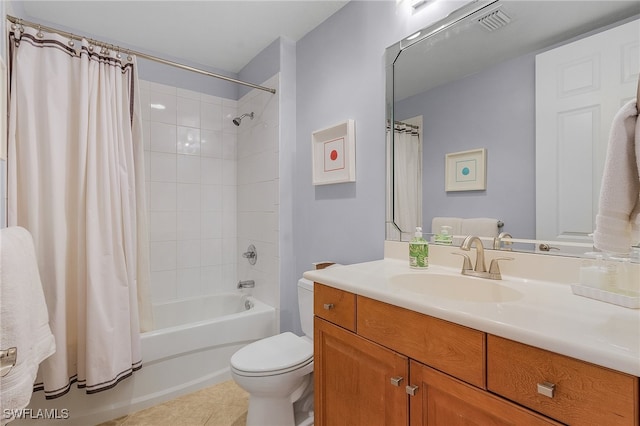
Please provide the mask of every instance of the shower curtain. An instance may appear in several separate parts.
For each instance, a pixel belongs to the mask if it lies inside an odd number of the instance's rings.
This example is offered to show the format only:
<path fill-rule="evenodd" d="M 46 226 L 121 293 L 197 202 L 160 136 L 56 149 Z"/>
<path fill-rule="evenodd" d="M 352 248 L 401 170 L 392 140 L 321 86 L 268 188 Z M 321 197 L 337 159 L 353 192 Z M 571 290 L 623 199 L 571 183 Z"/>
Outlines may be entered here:
<path fill-rule="evenodd" d="M 393 174 L 394 178 L 393 187 L 394 195 L 393 199 L 394 205 L 394 221 L 403 233 L 411 233 L 412 237 L 417 226 L 422 226 L 422 156 L 421 141 L 418 128 L 397 121 L 394 126 L 393 156 L 394 160 Z"/>
<path fill-rule="evenodd" d="M 139 106 L 135 58 L 113 51 L 106 53 L 86 40 L 72 41 L 59 35 L 8 23 L 10 58 L 9 148 L 8 155 L 8 224 L 26 227 L 33 235 L 51 326 L 56 342 L 57 352 L 42 363 L 35 387 L 49 399 L 64 395 L 74 382 L 88 393 L 109 389 L 141 367 L 140 328 L 150 327 L 149 268 L 144 177 L 144 157 Z"/>

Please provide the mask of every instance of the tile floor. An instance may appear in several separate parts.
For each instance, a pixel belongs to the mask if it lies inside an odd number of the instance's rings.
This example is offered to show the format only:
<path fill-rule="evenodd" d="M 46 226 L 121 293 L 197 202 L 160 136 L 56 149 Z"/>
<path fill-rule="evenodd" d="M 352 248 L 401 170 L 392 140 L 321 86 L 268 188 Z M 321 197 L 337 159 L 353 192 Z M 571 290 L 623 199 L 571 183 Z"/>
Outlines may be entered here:
<path fill-rule="evenodd" d="M 128 415 L 108 422 L 102 423 L 98 426 L 228 426 L 245 426 L 248 403 L 248 394 L 240 388 L 231 380 L 213 386 Z"/>

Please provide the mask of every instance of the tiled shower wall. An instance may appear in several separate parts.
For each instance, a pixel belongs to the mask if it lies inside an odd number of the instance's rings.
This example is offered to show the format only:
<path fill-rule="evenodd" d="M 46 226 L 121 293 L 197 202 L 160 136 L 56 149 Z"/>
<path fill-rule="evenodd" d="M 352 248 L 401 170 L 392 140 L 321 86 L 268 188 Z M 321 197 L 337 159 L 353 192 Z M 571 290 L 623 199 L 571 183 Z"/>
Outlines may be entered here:
<path fill-rule="evenodd" d="M 280 301 L 279 246 L 279 95 L 255 89 L 236 101 L 141 80 L 142 112 L 145 138 L 146 176 L 149 217 L 151 268 L 151 289 L 153 302 L 160 302 L 227 291 L 236 291 L 237 280 L 255 279 L 256 287 L 251 292 L 260 299 L 278 309 Z M 258 262 L 253 266 L 241 255 L 253 243 L 258 250 Z M 254 120 L 244 117 L 239 128 L 232 123 L 233 118 L 247 112 L 254 112 Z M 279 73 L 261 85 L 278 89 Z"/>
<path fill-rule="evenodd" d="M 261 85 L 276 89 L 277 94 L 255 89 L 249 92 L 238 101 L 238 114 L 254 112 L 254 119 L 244 118 L 238 129 L 237 139 L 238 177 L 238 210 L 237 221 L 239 253 L 246 251 L 249 244 L 254 244 L 258 253 L 258 259 L 255 265 L 251 265 L 241 256 L 238 260 L 238 280 L 254 279 L 257 286 L 251 291 L 257 298 L 278 309 L 280 304 L 280 279 L 279 230 L 279 142 L 280 138 L 279 115 L 279 73 Z"/>
<path fill-rule="evenodd" d="M 237 202 L 236 161 L 237 129 L 231 121 L 237 114 L 237 101 L 225 99 L 141 80 L 140 85 L 145 148 L 147 193 L 151 266 L 151 292 L 154 303 L 225 291 L 235 291 L 237 258 L 237 235 L 236 230 Z"/>

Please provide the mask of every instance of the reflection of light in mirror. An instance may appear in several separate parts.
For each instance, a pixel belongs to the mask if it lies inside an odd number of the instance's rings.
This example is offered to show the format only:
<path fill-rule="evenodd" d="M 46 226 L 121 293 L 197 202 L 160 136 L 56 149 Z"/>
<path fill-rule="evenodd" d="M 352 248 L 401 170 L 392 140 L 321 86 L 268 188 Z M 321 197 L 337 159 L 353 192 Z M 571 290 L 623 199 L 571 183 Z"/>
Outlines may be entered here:
<path fill-rule="evenodd" d="M 411 5 L 411 7 L 415 10 L 417 10 L 422 7 L 429 3 L 429 0 L 412 0 Z"/>
<path fill-rule="evenodd" d="M 420 36 L 421 35 L 421 31 L 419 31 L 410 36 L 405 39 L 408 41 L 412 40 Z"/>
<path fill-rule="evenodd" d="M 154 103 L 150 104 L 150 107 L 154 109 L 163 110 L 167 108 L 164 105 L 160 104 L 152 104 Z"/>

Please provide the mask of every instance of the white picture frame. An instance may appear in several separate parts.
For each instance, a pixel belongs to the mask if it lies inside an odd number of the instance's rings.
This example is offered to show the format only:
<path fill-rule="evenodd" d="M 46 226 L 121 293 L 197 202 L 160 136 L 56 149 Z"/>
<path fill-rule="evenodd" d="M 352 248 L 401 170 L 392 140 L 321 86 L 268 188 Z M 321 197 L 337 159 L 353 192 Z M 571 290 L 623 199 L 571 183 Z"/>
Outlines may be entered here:
<path fill-rule="evenodd" d="M 322 185 L 349 182 L 354 182 L 356 179 L 355 168 L 355 122 L 351 119 L 350 119 L 327 128 L 312 132 L 312 157 L 313 185 Z"/>
<path fill-rule="evenodd" d="M 449 192 L 458 191 L 463 191 L 486 190 L 486 148 L 470 150 L 446 154 L 445 163 L 445 191 Z"/>

